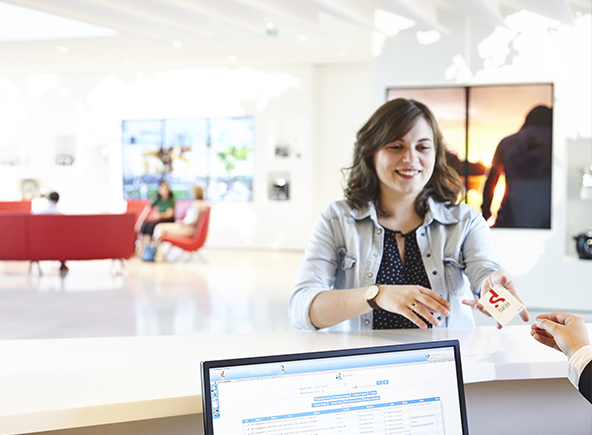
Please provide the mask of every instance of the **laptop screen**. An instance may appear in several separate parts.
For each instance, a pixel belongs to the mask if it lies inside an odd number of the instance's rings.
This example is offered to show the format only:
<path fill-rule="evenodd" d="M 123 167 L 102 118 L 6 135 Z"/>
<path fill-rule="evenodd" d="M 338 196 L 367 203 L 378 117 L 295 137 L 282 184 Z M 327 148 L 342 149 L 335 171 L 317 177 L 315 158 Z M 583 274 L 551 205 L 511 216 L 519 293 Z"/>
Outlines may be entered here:
<path fill-rule="evenodd" d="M 444 434 L 448 435 L 468 433 L 459 347 L 457 340 L 309 353 L 202 362 L 202 387 L 205 435 L 238 434 L 390 434 L 399 433 Z"/>

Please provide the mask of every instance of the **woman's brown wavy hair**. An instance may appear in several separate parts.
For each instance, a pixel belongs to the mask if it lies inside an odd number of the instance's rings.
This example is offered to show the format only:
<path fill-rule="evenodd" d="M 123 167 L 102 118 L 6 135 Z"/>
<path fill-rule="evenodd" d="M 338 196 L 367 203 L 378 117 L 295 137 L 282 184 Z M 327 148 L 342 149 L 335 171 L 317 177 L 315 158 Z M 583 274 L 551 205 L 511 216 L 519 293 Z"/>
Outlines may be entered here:
<path fill-rule="evenodd" d="M 412 129 L 419 117 L 423 117 L 431 128 L 433 132 L 436 155 L 434 171 L 431 178 L 416 199 L 415 208 L 419 216 L 424 216 L 428 209 L 427 201 L 430 196 L 440 202 L 459 203 L 464 196 L 465 189 L 457 172 L 447 164 L 445 144 L 442 133 L 432 112 L 423 104 L 417 101 L 400 98 L 386 103 L 375 112 L 357 134 L 352 166 L 342 170 L 346 177 L 345 197 L 353 208 L 359 209 L 369 201 L 374 202 L 379 212 L 384 215 L 388 215 L 380 203 L 380 184 L 374 165 L 374 155 L 386 145 L 402 138 Z"/>

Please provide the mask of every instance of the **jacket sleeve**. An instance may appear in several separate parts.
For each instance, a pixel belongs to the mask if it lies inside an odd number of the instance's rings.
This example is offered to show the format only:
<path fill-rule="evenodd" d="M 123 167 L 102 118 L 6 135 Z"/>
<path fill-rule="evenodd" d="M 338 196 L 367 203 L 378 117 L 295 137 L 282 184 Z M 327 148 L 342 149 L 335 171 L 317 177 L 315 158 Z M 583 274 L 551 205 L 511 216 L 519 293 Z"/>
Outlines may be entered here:
<path fill-rule="evenodd" d="M 317 220 L 308 241 L 298 275 L 296 284 L 289 302 L 289 311 L 291 323 L 295 328 L 314 330 L 318 329 L 310 322 L 310 307 L 315 297 L 320 293 L 327 290 L 331 290 L 335 282 L 336 274 L 339 258 L 334 225 L 337 219 L 328 207 Z"/>
<path fill-rule="evenodd" d="M 497 253 L 491 232 L 491 230 L 480 213 L 472 212 L 470 223 L 466 229 L 466 233 L 463 244 L 463 257 L 465 268 L 465 272 L 470 282 L 470 287 L 472 292 L 476 297 L 480 297 L 481 285 L 483 280 L 497 270 L 502 268 L 499 262 Z"/>
<path fill-rule="evenodd" d="M 592 360 L 586 366 L 582 372 L 580 376 L 578 387 L 581 394 L 592 404 Z"/>

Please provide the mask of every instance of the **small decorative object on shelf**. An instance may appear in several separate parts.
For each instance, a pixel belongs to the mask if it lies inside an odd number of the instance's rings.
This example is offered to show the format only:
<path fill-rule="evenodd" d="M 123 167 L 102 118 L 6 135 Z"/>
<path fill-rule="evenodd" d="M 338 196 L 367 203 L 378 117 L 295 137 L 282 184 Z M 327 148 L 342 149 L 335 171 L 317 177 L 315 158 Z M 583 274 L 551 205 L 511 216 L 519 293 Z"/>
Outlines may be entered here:
<path fill-rule="evenodd" d="M 574 237 L 576 241 L 576 247 L 578 255 L 580 259 L 588 259 L 592 260 L 592 230 L 588 230 Z"/>
<path fill-rule="evenodd" d="M 584 173 L 582 179 L 582 183 L 580 189 L 580 198 L 585 199 L 592 200 L 592 164 L 588 167 L 584 168 Z"/>

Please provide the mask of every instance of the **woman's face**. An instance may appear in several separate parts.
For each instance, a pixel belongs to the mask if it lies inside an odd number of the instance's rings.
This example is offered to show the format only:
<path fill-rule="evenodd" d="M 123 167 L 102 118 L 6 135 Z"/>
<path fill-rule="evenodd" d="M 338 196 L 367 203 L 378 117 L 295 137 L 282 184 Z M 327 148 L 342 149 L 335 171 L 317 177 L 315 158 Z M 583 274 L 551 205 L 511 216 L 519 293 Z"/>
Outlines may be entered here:
<path fill-rule="evenodd" d="M 401 139 L 385 145 L 374 154 L 374 164 L 379 181 L 381 197 L 400 199 L 407 197 L 415 199 L 430 180 L 435 166 L 436 153 L 432 129 L 423 117 L 419 117 L 410 131 Z"/>
<path fill-rule="evenodd" d="M 158 192 L 163 199 L 167 199 L 169 196 L 170 195 L 170 191 L 169 187 L 167 183 L 163 183 L 159 185 Z"/>

